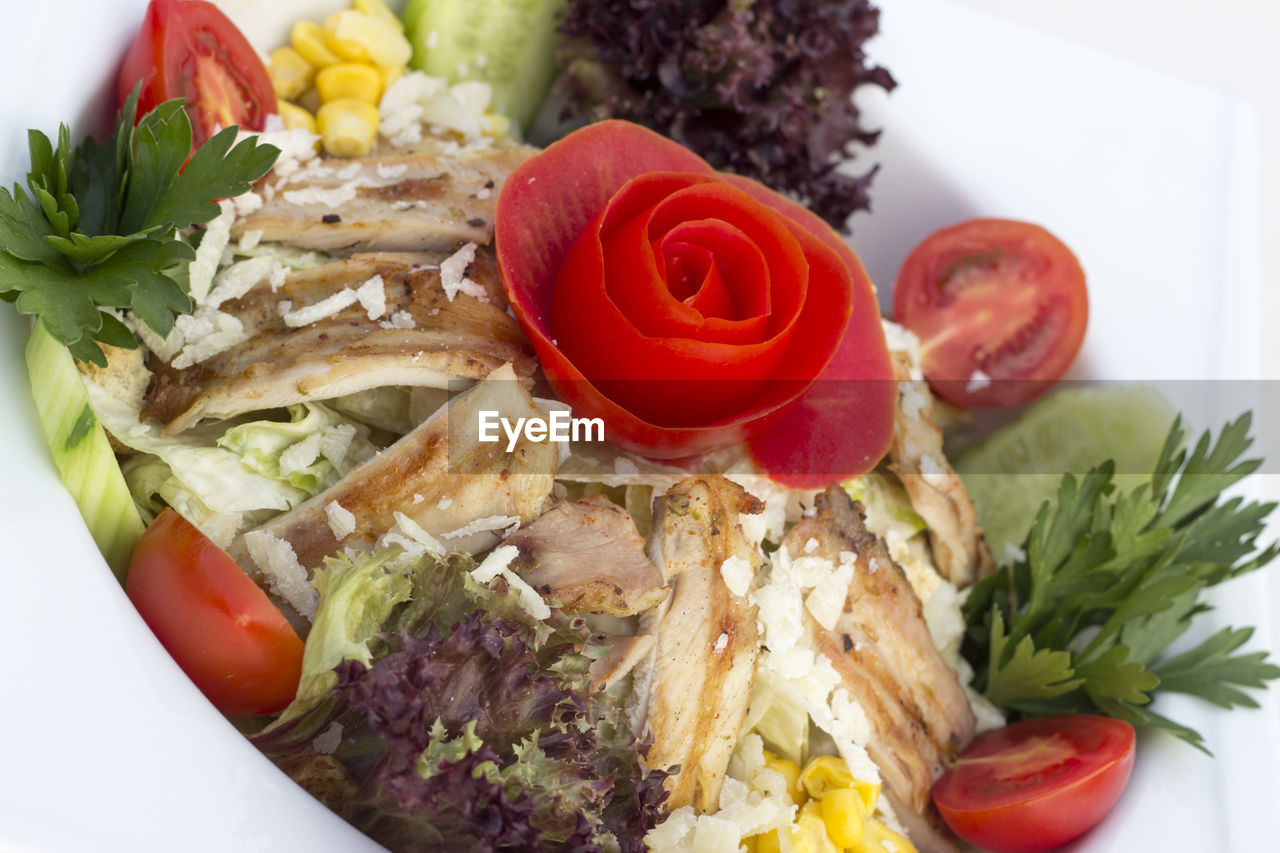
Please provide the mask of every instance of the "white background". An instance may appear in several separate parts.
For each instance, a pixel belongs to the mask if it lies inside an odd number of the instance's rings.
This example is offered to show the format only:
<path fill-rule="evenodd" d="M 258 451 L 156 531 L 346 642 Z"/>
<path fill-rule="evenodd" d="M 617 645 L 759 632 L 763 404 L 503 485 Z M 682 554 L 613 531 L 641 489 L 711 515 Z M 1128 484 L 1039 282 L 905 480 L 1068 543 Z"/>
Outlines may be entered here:
<path fill-rule="evenodd" d="M 1262 324 L 1262 348 L 1254 376 L 1280 381 L 1280 337 L 1273 321 L 1280 315 L 1280 188 L 1280 2 L 1269 0 L 1218 0 L 1212 3 L 1189 0 L 955 0 L 964 5 L 1122 57 L 1177 78 L 1233 94 L 1249 102 L 1254 111 L 1258 133 L 1258 206 L 1262 311 L 1259 317 L 1240 317 L 1241 321 Z M 1269 572 L 1273 637 L 1280 638 L 1280 567 L 1273 566 Z M 1268 475 L 1265 484 L 1270 499 L 1280 500 L 1280 476 Z M 1275 436 L 1280 423 L 1261 424 Z M 880 7 L 892 9 L 892 0 L 880 0 Z M 1280 530 L 1280 524 L 1272 523 L 1271 530 Z"/>

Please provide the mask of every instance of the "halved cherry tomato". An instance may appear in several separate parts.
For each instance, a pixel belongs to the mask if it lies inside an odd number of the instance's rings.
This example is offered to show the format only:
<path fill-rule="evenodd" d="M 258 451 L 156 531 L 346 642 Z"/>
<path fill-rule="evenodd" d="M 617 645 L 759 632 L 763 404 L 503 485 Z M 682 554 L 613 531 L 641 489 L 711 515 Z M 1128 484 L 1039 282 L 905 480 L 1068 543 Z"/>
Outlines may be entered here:
<path fill-rule="evenodd" d="M 1079 714 L 1025 720 L 978 736 L 952 767 L 934 784 L 933 799 L 946 823 L 965 841 L 995 853 L 1034 853 L 1062 845 L 1095 826 L 1115 804 L 1129 779 L 1134 759 L 1135 731 L 1128 723 L 1103 716 Z"/>
<path fill-rule="evenodd" d="M 151 0 L 138 35 L 127 52 L 117 80 L 117 100 L 122 105 L 137 83 L 142 81 L 138 116 L 172 98 L 183 97 L 193 126 L 193 145 L 197 147 L 220 128 L 234 125 L 261 131 L 267 115 L 276 113 L 276 99 L 270 79 L 261 59 L 238 29 L 218 8 L 203 0 Z"/>
<path fill-rule="evenodd" d="M 172 509 L 166 509 L 146 530 L 133 554 L 125 590 L 148 626 L 186 674 L 218 709 L 230 715 L 264 714 L 280 710 L 294 698 L 300 678 L 303 643 L 277 607 L 228 555 Z"/>
<path fill-rule="evenodd" d="M 969 407 L 988 408 L 1023 404 L 1044 392 L 1067 371 L 1082 344 L 1089 310 L 1084 273 L 1072 251 L 1041 226 L 1011 220 L 975 219 L 936 231 L 916 247 L 905 260 L 894 287 L 894 317 L 920 338 L 924 374 L 942 397 Z"/>

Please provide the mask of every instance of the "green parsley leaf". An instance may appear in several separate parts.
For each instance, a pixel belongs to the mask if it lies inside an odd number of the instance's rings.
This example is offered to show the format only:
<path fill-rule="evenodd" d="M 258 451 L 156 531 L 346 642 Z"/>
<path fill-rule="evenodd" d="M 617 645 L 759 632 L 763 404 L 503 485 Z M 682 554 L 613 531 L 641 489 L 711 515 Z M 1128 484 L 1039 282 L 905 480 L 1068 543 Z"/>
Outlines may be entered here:
<path fill-rule="evenodd" d="M 1159 677 L 1162 689 L 1198 696 L 1214 704 L 1227 709 L 1238 706 L 1257 708 L 1259 703 L 1234 685 L 1258 689 L 1266 687 L 1266 681 L 1280 678 L 1280 667 L 1266 662 L 1266 652 L 1258 652 L 1232 656 L 1233 652 L 1250 639 L 1253 628 L 1226 628 L 1190 650 L 1162 661 L 1152 667 L 1152 673 Z"/>
<path fill-rule="evenodd" d="M 992 668 L 988 671 L 985 694 L 996 704 L 1008 707 L 1031 700 L 1050 699 L 1071 692 L 1083 683 L 1083 679 L 1075 677 L 1070 653 L 1037 648 L 1030 637 L 1024 636 L 1014 645 L 1010 643 L 1004 627 L 1002 614 L 996 609 L 992 614 L 992 621 L 990 631 Z"/>
<path fill-rule="evenodd" d="M 137 341 L 112 310 L 125 310 L 162 336 L 172 329 L 175 314 L 191 312 L 192 304 L 186 290 L 186 268 L 195 252 L 178 233 L 218 216 L 218 200 L 243 194 L 273 166 L 279 150 L 250 139 L 233 146 L 238 128 L 225 129 L 191 153 L 192 129 L 181 100 L 167 101 L 134 122 L 138 103 L 136 89 L 120 112 L 113 136 L 100 145 L 89 138 L 73 149 L 67 126 L 60 127 L 56 146 L 40 131 L 28 132 L 31 165 L 26 188 L 0 189 L 0 298 L 15 303 L 20 312 L 36 316 L 54 338 L 69 347 L 76 358 L 104 366 L 106 360 L 99 343 L 133 348 Z"/>
<path fill-rule="evenodd" d="M 1204 750 L 1199 734 L 1151 711 L 1148 704 L 1159 691 L 1187 693 L 1227 708 L 1257 705 L 1244 689 L 1259 689 L 1280 676 L 1280 667 L 1268 662 L 1266 652 L 1232 654 L 1251 637 L 1251 629 L 1224 630 L 1187 652 L 1166 658 L 1165 651 L 1205 608 L 1199 596 L 1207 588 L 1266 565 L 1280 553 L 1280 543 L 1262 548 L 1258 542 L 1274 504 L 1222 498 L 1222 492 L 1259 467 L 1259 460 L 1241 459 L 1251 446 L 1249 414 L 1225 425 L 1215 443 L 1207 432 L 1189 452 L 1184 446 L 1185 432 L 1180 419 L 1173 424 L 1151 480 L 1125 493 L 1114 486 L 1114 463 L 1106 462 L 1080 478 L 1064 476 L 1055 500 L 1042 505 L 1025 544 L 1026 557 L 974 585 L 966 602 L 965 654 L 976 669 L 976 683 L 994 703 L 1021 713 L 1094 712 L 1165 729 Z"/>

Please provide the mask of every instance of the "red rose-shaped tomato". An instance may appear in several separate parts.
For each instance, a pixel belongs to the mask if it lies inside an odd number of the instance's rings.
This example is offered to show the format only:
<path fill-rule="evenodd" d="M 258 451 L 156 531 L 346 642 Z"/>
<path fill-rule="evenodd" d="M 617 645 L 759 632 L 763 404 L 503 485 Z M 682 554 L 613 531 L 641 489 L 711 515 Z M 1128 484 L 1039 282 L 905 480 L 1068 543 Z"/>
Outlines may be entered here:
<path fill-rule="evenodd" d="M 685 457 L 747 440 L 760 467 L 789 485 L 821 485 L 869 470 L 880 460 L 891 438 L 894 384 L 874 291 L 856 255 L 823 220 L 752 180 L 715 172 L 705 161 L 670 140 L 634 124 L 610 120 L 578 130 L 528 160 L 511 174 L 499 195 L 496 222 L 498 260 L 512 308 L 533 343 L 552 388 L 582 416 L 604 418 L 609 439 L 625 448 L 651 457 Z"/>

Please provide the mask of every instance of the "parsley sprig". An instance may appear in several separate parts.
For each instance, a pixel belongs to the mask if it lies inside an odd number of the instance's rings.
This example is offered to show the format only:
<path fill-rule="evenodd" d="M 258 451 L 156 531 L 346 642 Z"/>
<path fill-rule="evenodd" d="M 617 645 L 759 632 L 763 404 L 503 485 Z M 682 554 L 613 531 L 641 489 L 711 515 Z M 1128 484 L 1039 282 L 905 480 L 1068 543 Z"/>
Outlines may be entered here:
<path fill-rule="evenodd" d="M 1215 444 L 1206 432 L 1188 454 L 1182 420 L 1174 421 L 1151 480 L 1126 493 L 1113 486 L 1114 462 L 1092 469 L 1080 480 L 1069 474 L 1063 478 L 1055 502 L 1045 501 L 1025 543 L 1025 557 L 974 585 L 967 602 L 966 656 L 978 670 L 976 684 L 996 705 L 1027 714 L 1074 712 L 1102 713 L 1139 725 L 1161 727 L 1207 752 L 1200 734 L 1151 710 L 1152 696 L 1161 691 L 1195 695 L 1224 708 L 1258 706 L 1243 688 L 1261 688 L 1280 674 L 1264 652 L 1233 654 L 1252 637 L 1252 628 L 1226 628 L 1183 653 L 1163 657 L 1166 649 L 1187 630 L 1193 617 L 1209 608 L 1199 598 L 1205 589 L 1263 566 L 1280 553 L 1280 543 L 1258 550 L 1258 539 L 1274 503 L 1246 503 L 1239 496 L 1223 500 L 1222 492 L 1258 468 L 1261 460 L 1240 460 L 1252 443 L 1248 413 L 1223 428 Z"/>
<path fill-rule="evenodd" d="M 73 149 L 67 125 L 61 125 L 56 146 L 39 130 L 28 131 L 31 170 L 27 176 L 27 192 L 17 183 L 11 193 L 0 186 L 0 299 L 15 303 L 20 312 L 37 316 L 54 338 L 68 346 L 75 358 L 105 366 L 105 356 L 98 342 L 131 349 L 137 345 L 130 330 L 108 309 L 126 309 L 161 336 L 171 331 L 176 313 L 190 313 L 193 305 L 182 281 L 195 250 L 180 237 L 183 230 L 215 218 L 219 212 L 217 200 L 242 194 L 274 165 L 279 149 L 248 139 L 233 146 L 238 128 L 224 128 L 192 153 L 192 128 L 181 99 L 169 101 L 146 113 L 136 124 L 137 91 L 119 113 L 114 133 L 100 145 L 89 137 Z"/>

